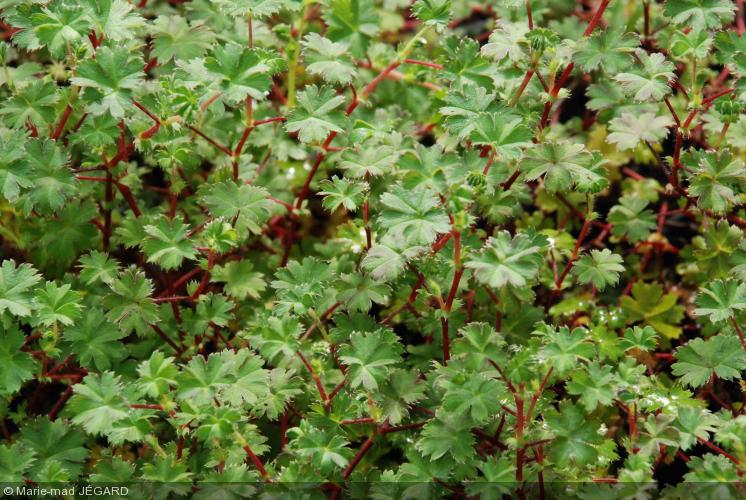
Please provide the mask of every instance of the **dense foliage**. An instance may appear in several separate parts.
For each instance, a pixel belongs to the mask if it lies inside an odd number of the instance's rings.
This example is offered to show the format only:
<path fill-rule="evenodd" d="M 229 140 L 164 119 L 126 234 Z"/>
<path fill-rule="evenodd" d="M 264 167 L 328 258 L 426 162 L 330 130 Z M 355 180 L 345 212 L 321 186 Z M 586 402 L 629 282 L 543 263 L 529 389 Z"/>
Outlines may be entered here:
<path fill-rule="evenodd" d="M 415 0 L 140 0 L 0 0 L 0 239 L 0 482 L 63 483 L 68 481 L 151 482 L 147 496 L 217 495 L 215 483 L 245 483 L 223 495 L 245 496 L 272 483 L 299 494 L 422 498 L 430 496 L 592 496 L 600 484 L 622 496 L 665 494 L 689 498 L 695 486 L 716 497 L 736 496 L 746 467 L 746 390 L 740 381 L 746 367 L 746 213 L 746 79 L 746 44 L 742 1 L 718 0 Z"/>

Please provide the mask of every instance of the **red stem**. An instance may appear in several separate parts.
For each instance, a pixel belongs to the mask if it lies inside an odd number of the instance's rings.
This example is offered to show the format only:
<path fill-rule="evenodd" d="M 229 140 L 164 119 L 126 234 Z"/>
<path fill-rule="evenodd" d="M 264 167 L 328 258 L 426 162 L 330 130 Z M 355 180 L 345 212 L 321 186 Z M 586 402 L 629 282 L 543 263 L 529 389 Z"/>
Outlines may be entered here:
<path fill-rule="evenodd" d="M 385 68 L 363 89 L 362 93 L 362 97 L 364 98 L 375 90 L 376 88 L 388 75 L 399 67 L 401 63 L 398 61 L 393 61 Z"/>
<path fill-rule="evenodd" d="M 583 34 L 583 37 L 588 37 L 592 33 L 596 26 L 602 18 L 604 12 L 608 6 L 611 0 L 603 0 L 601 4 L 594 15 Z"/>
<path fill-rule="evenodd" d="M 740 465 L 740 461 L 736 458 L 721 448 L 712 443 L 711 442 L 697 436 L 697 440 L 712 450 L 724 456 L 736 465 Z"/>
<path fill-rule="evenodd" d="M 442 65 L 430 62 L 412 59 L 405 59 L 403 62 L 407 64 L 419 65 L 441 70 L 445 68 Z"/>
<path fill-rule="evenodd" d="M 734 317 L 731 317 L 730 320 L 737 333 L 741 343 L 742 347 L 746 350 L 746 338 L 743 331 L 742 330 L 738 324 Z"/>
<path fill-rule="evenodd" d="M 539 387 L 532 397 L 527 414 L 527 418 L 529 421 L 532 419 L 532 415 L 538 401 L 541 395 L 545 389 L 547 383 L 553 371 L 553 367 L 550 367 L 546 374 L 542 380 Z"/>
<path fill-rule="evenodd" d="M 226 147 L 220 144 L 211 138 L 195 127 L 187 123 L 187 127 L 192 131 L 204 139 L 209 143 L 227 155 L 232 157 L 233 155 L 232 151 Z"/>
<path fill-rule="evenodd" d="M 530 81 L 534 74 L 534 69 L 528 69 L 525 74 L 521 84 L 515 96 L 511 100 L 511 105 L 515 105 L 522 95 L 527 87 Z M 527 4 L 528 6 L 528 1 Z"/>
<path fill-rule="evenodd" d="M 734 87 L 717 92 L 703 100 L 703 105 L 707 106 L 720 97 L 727 95 L 735 91 Z"/>
<path fill-rule="evenodd" d="M 162 405 L 158 404 L 132 404 L 131 403 L 130 408 L 137 409 L 150 409 L 155 410 L 164 411 L 164 407 Z"/>
<path fill-rule="evenodd" d="M 260 458 L 254 454 L 247 442 L 247 444 L 243 448 L 249 458 L 259 471 L 263 478 L 269 481 L 270 478 Z"/>
<path fill-rule="evenodd" d="M 182 351 L 176 344 L 176 343 L 167 336 L 157 325 L 151 324 L 151 328 L 157 333 L 159 337 L 176 351 L 177 355 L 180 355 Z"/>
<path fill-rule="evenodd" d="M 516 465 L 515 480 L 519 483 L 523 481 L 523 469 L 525 453 L 525 447 L 522 442 L 525 423 L 525 416 L 523 410 L 523 398 L 515 394 L 516 412 L 516 424 L 515 435 L 518 448 L 516 458 Z"/>
<path fill-rule="evenodd" d="M 375 423 L 376 422 L 374 418 L 368 417 L 365 417 L 361 418 L 347 420 L 343 420 L 339 423 L 342 425 L 346 425 L 363 424 Z"/>
<path fill-rule="evenodd" d="M 380 432 L 382 434 L 404 431 L 408 430 L 417 429 L 422 427 L 428 422 L 419 422 L 417 423 L 407 424 L 395 427 L 386 427 L 385 429 L 381 429 Z"/>
<path fill-rule="evenodd" d="M 677 126 L 680 127 L 681 125 L 680 119 L 672 106 L 667 96 L 666 98 L 665 96 L 664 101 L 670 112 Z"/>
<path fill-rule="evenodd" d="M 53 133 L 51 137 L 55 141 L 59 139 L 72 112 L 72 108 L 69 103 L 66 107 L 59 122 L 57 127 Z"/>
<path fill-rule="evenodd" d="M 103 239 L 103 251 L 108 253 L 110 247 L 110 243 L 112 220 L 112 205 L 114 197 L 113 186 L 113 180 L 111 172 L 108 168 L 106 174 L 107 182 L 105 188 L 104 224 Z"/>
<path fill-rule="evenodd" d="M 59 399 L 49 413 L 48 416 L 50 420 L 55 420 L 57 416 L 64 406 L 69 398 L 72 396 L 73 389 L 72 385 L 68 385 L 68 386 L 62 394 Z"/>
<path fill-rule="evenodd" d="M 278 122 L 283 122 L 287 120 L 285 117 L 283 117 L 277 116 L 279 117 L 274 117 L 256 121 L 254 124 L 255 127 L 258 126 L 269 123 Z"/>
<path fill-rule="evenodd" d="M 311 375 L 313 379 L 322 401 L 327 401 L 327 396 L 319 377 L 315 371 L 301 351 L 295 351 Z"/>
<path fill-rule="evenodd" d="M 157 124 L 161 124 L 161 121 L 155 114 L 150 111 L 143 105 L 137 101 L 133 99 L 132 103 L 140 110 L 144 113 L 150 118 Z"/>
<path fill-rule="evenodd" d="M 139 218 L 142 214 L 129 187 L 126 186 L 116 181 L 113 182 L 125 199 L 136 218 Z"/>
<path fill-rule="evenodd" d="M 557 290 L 559 290 L 566 277 L 572 268 L 576 259 L 577 259 L 582 243 L 586 236 L 591 224 L 590 218 L 586 217 L 585 219 L 569 262 L 555 283 Z"/>

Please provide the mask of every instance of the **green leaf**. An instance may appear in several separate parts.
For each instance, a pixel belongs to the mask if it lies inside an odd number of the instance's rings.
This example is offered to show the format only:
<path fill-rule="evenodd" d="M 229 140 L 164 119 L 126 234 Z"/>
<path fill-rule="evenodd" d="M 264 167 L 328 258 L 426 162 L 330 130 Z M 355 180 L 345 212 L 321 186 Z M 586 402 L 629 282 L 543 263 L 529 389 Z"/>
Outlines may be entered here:
<path fill-rule="evenodd" d="M 103 314 L 98 308 L 87 311 L 80 323 L 63 331 L 63 339 L 70 343 L 70 351 L 74 352 L 82 367 L 94 367 L 99 370 L 108 370 L 114 367 L 114 363 L 126 358 L 127 350 L 121 339 L 127 336 L 104 318 Z"/>
<path fill-rule="evenodd" d="M 746 367 L 746 354 L 737 337 L 720 334 L 705 340 L 698 338 L 691 340 L 686 344 L 676 349 L 675 355 L 677 362 L 672 365 L 673 374 L 680 378 L 681 383 L 695 388 L 705 385 L 715 375 L 725 380 L 741 379 L 741 373 Z"/>
<path fill-rule="evenodd" d="M 235 305 L 223 295 L 210 292 L 199 296 L 196 307 L 193 315 L 187 310 L 185 320 L 189 326 L 187 328 L 193 331 L 204 331 L 213 325 L 220 327 L 227 326 L 233 318 L 233 310 Z"/>
<path fill-rule="evenodd" d="M 715 433 L 719 423 L 719 419 L 708 410 L 691 407 L 682 407 L 678 409 L 674 425 L 679 432 L 679 437 L 682 449 L 687 450 L 697 443 L 699 438 L 708 442 L 710 438 L 710 433 Z"/>
<path fill-rule="evenodd" d="M 385 281 L 389 281 L 399 276 L 405 268 L 408 261 L 425 252 L 428 247 L 420 246 L 412 246 L 405 244 L 400 244 L 401 242 L 389 237 L 385 237 L 378 243 L 373 244 L 365 256 L 362 262 L 362 267 L 369 273 L 372 278 Z"/>
<path fill-rule="evenodd" d="M 657 52 L 650 54 L 640 48 L 634 51 L 642 66 L 633 72 L 617 74 L 614 78 L 621 86 L 624 93 L 639 102 L 658 102 L 671 92 L 669 84 L 675 78 L 673 63 L 667 61 L 664 55 Z"/>
<path fill-rule="evenodd" d="M 64 206 L 66 199 L 77 193 L 76 181 L 67 165 L 68 159 L 66 152 L 54 141 L 34 139 L 26 143 L 26 155 L 24 159 L 32 173 L 33 187 L 25 196 L 25 207 L 28 212 L 34 210 L 44 213 L 55 212 Z"/>
<path fill-rule="evenodd" d="M 740 246 L 744 234 L 738 227 L 729 225 L 727 221 L 723 219 L 703 229 L 701 237 L 697 237 L 693 240 L 692 251 L 698 268 L 713 278 L 723 278 L 728 276 L 736 266 L 746 261 L 746 254 Z"/>
<path fill-rule="evenodd" d="M 616 285 L 619 279 L 619 273 L 623 273 L 625 269 L 622 256 L 613 253 L 608 249 L 597 250 L 593 249 L 589 253 L 582 256 L 575 264 L 572 271 L 581 283 L 592 283 L 597 289 L 601 290 L 610 285 Z"/>
<path fill-rule="evenodd" d="M 380 392 L 376 395 L 376 401 L 389 423 L 395 425 L 399 424 L 410 412 L 409 407 L 413 404 L 425 398 L 425 384 L 419 380 L 417 373 L 403 369 L 397 369 L 391 371 L 388 382 L 380 388 Z"/>
<path fill-rule="evenodd" d="M 23 445 L 19 443 L 4 445 L 0 445 L 0 482 L 5 483 L 19 483 L 24 482 L 26 471 L 36 461 L 33 450 L 24 449 Z"/>
<path fill-rule="evenodd" d="M 693 151 L 689 154 L 684 155 L 682 161 L 688 169 L 687 176 L 690 182 L 689 193 L 694 196 L 698 197 L 697 204 L 700 208 L 718 213 L 724 213 L 739 201 L 740 196 L 746 187 L 746 167 L 740 159 L 734 157 L 727 151 L 717 154 L 713 152 Z"/>
<path fill-rule="evenodd" d="M 95 58 L 85 60 L 77 67 L 77 76 L 70 79 L 76 85 L 92 89 L 91 99 L 94 103 L 88 107 L 91 112 L 98 115 L 109 112 L 114 118 L 122 118 L 126 109 L 133 107 L 130 102 L 132 90 L 141 86 L 144 74 L 142 70 L 143 66 L 142 58 L 138 55 L 133 55 L 124 47 L 109 48 L 105 46 L 98 49 Z"/>
<path fill-rule="evenodd" d="M 202 199 L 214 217 L 221 217 L 226 220 L 236 220 L 235 225 L 237 229 L 257 234 L 261 232 L 261 225 L 267 221 L 272 204 L 268 199 L 269 194 L 265 188 L 243 184 L 239 185 L 231 181 L 223 181 L 223 182 L 206 187 Z"/>
<path fill-rule="evenodd" d="M 347 446 L 348 442 L 341 435 L 331 435 L 323 429 L 312 427 L 307 420 L 302 420 L 299 427 L 295 427 L 288 430 L 288 437 L 291 439 L 287 448 L 294 454 L 302 458 L 323 474 L 327 474 L 336 468 L 345 468 L 354 454 Z"/>
<path fill-rule="evenodd" d="M 724 456 L 712 454 L 708 453 L 701 457 L 692 457 L 689 467 L 689 472 L 684 476 L 687 482 L 700 485 L 703 484 L 719 487 L 711 493 L 717 494 L 725 491 L 727 495 L 737 495 L 736 491 L 731 492 L 729 485 L 738 482 L 738 472 L 735 465 Z"/>
<path fill-rule="evenodd" d="M 436 418 L 432 419 L 423 427 L 420 438 L 416 443 L 416 447 L 425 457 L 429 457 L 430 461 L 434 461 L 448 454 L 456 463 L 463 463 L 475 456 L 474 443 L 474 438 L 471 431 L 468 420 L 453 418 Z"/>
<path fill-rule="evenodd" d="M 108 310 L 106 318 L 118 324 L 121 331 L 129 334 L 134 329 L 139 335 L 143 335 L 150 330 L 149 324 L 158 322 L 158 315 L 157 308 L 151 297 L 153 290 L 152 283 L 145 277 L 144 273 L 133 266 L 124 270 L 110 286 L 113 293 L 107 295 L 104 301 L 104 305 Z"/>
<path fill-rule="evenodd" d="M 165 220 L 161 219 L 152 225 L 147 225 L 143 228 L 147 236 L 141 245 L 148 261 L 156 263 L 166 270 L 179 267 L 185 259 L 190 260 L 196 260 L 197 253 L 188 237 L 188 226 L 184 224 L 178 219 Z"/>
<path fill-rule="evenodd" d="M 575 55 L 575 61 L 586 73 L 600 68 L 610 75 L 616 74 L 627 68 L 633 60 L 631 54 L 639 45 L 638 35 L 634 33 L 625 33 L 623 29 L 606 29 L 597 31 L 589 37 L 582 40 Z"/>
<path fill-rule="evenodd" d="M 715 45 L 714 58 L 719 62 L 727 65 L 731 71 L 742 77 L 746 72 L 746 39 L 733 31 L 721 31 L 716 34 L 714 43 Z"/>
<path fill-rule="evenodd" d="M 105 36 L 107 40 L 120 41 L 130 40 L 139 29 L 145 26 L 145 20 L 138 13 L 134 12 L 135 6 L 124 0 L 85 0 L 84 4 L 87 8 L 89 18 L 92 22 L 94 29 Z"/>
<path fill-rule="evenodd" d="M 348 43 L 353 57 L 358 58 L 364 58 L 371 38 L 379 32 L 379 20 L 373 5 L 369 0 L 330 0 L 329 4 L 323 15 L 327 28 L 326 37 L 335 42 L 344 41 Z"/>
<path fill-rule="evenodd" d="M 342 275 L 339 282 L 337 300 L 343 304 L 347 310 L 353 311 L 368 312 L 374 303 L 379 304 L 385 304 L 390 291 L 389 287 L 384 284 L 380 283 L 371 276 L 358 273 L 351 273 Z"/>
<path fill-rule="evenodd" d="M 58 322 L 64 325 L 72 325 L 81 315 L 82 306 L 80 293 L 72 290 L 69 284 L 59 286 L 52 282 L 47 282 L 45 288 L 36 291 L 37 308 L 35 322 L 45 326 L 50 326 Z"/>
<path fill-rule="evenodd" d="M 622 296 L 621 305 L 627 317 L 627 323 L 630 324 L 639 321 L 654 328 L 657 332 L 670 339 L 678 338 L 681 334 L 682 328 L 678 325 L 684 315 L 684 307 L 677 305 L 678 297 L 675 293 L 663 293 L 663 287 L 657 283 L 647 284 L 639 280 L 632 287 L 631 296 Z"/>
<path fill-rule="evenodd" d="M 723 24 L 731 22 L 736 8 L 732 1 L 724 0 L 666 0 L 664 8 L 665 15 L 670 18 L 674 24 L 685 26 L 697 31 L 714 28 L 720 28 Z"/>
<path fill-rule="evenodd" d="M 350 343 L 343 346 L 339 350 L 339 358 L 348 368 L 349 383 L 354 388 L 362 385 L 368 390 L 374 391 L 385 381 L 390 371 L 389 365 L 397 364 L 401 359 L 402 346 L 393 331 L 382 329 L 375 332 L 362 333 L 358 332 L 351 334 Z"/>
<path fill-rule="evenodd" d="M 292 261 L 284 268 L 277 271 L 275 280 L 271 282 L 271 286 L 278 291 L 277 295 L 278 303 L 275 310 L 276 314 L 283 314 L 291 310 L 298 314 L 304 314 L 310 309 L 318 306 L 318 301 L 326 292 L 325 286 L 332 276 L 329 266 L 311 257 L 306 257 L 302 262 Z"/>
<path fill-rule="evenodd" d="M 567 389 L 570 394 L 579 396 L 579 400 L 582 404 L 587 412 L 593 412 L 599 405 L 603 406 L 607 406 L 611 404 L 615 395 L 615 387 L 616 379 L 612 372 L 612 366 L 600 366 L 597 362 L 593 362 L 586 367 L 576 371 L 572 374 L 572 379 L 567 385 Z"/>
<path fill-rule="evenodd" d="M 15 262 L 11 260 L 4 260 L 0 269 L 0 314 L 7 312 L 14 316 L 24 317 L 29 316 L 36 307 L 31 291 L 34 286 L 41 281 L 42 277 L 38 274 L 36 270 L 32 265 L 25 263 L 16 266 Z"/>
<path fill-rule="evenodd" d="M 522 148 L 532 145 L 533 133 L 523 124 L 521 119 L 512 115 L 491 112 L 481 114 L 474 123 L 474 129 L 470 137 L 474 145 L 491 147 L 500 159 L 513 159 L 519 157 Z"/>
<path fill-rule="evenodd" d="M 229 15 L 237 17 L 245 18 L 249 15 L 255 19 L 265 19 L 284 10 L 297 10 L 301 7 L 298 3 L 290 0 L 216 0 L 215 3 Z"/>
<path fill-rule="evenodd" d="M 320 183 L 320 188 L 324 190 L 317 194 L 324 196 L 323 205 L 329 212 L 334 212 L 341 206 L 350 211 L 355 211 L 362 203 L 368 189 L 368 185 L 336 176 L 333 176 L 331 181 L 325 180 Z"/>
<path fill-rule="evenodd" d="M 275 317 L 269 317 L 266 321 L 256 333 L 247 335 L 250 341 L 252 346 L 259 350 L 260 354 L 272 364 L 276 366 L 287 366 L 289 363 L 297 358 L 296 354 L 299 346 L 298 338 L 302 330 L 301 326 L 297 318 L 290 316 L 285 316 L 281 318 Z"/>
<path fill-rule="evenodd" d="M 515 481 L 515 464 L 507 457 L 500 457 L 494 456 L 488 458 L 477 466 L 482 473 L 483 477 L 479 477 L 472 481 L 466 483 L 466 490 L 469 496 L 475 496 L 481 498 L 495 498 L 511 494 L 512 490 L 511 486 Z"/>
<path fill-rule="evenodd" d="M 428 245 L 434 240 L 437 234 L 449 232 L 451 228 L 449 218 L 441 207 L 435 191 L 422 186 L 409 190 L 397 185 L 392 187 L 390 191 L 381 195 L 380 202 L 385 208 L 381 212 L 377 221 L 379 226 L 386 229 L 386 236 L 407 245 Z"/>
<path fill-rule="evenodd" d="M 94 250 L 88 254 L 84 255 L 80 258 L 80 278 L 88 285 L 99 282 L 110 284 L 115 280 L 119 272 L 119 265 L 115 260 L 111 260 L 107 254 Z"/>
<path fill-rule="evenodd" d="M 512 239 L 508 231 L 499 231 L 497 235 L 489 238 L 486 242 L 481 252 L 470 259 L 464 266 L 475 271 L 475 277 L 479 282 L 494 288 L 501 288 L 508 284 L 517 287 L 524 287 L 535 278 L 544 260 L 542 253 L 549 243 L 543 236 L 536 234 L 531 235 L 524 232 L 518 232 Z"/>
<path fill-rule="evenodd" d="M 715 280 L 708 283 L 705 287 L 701 288 L 696 301 L 699 307 L 693 311 L 696 316 L 708 316 L 710 321 L 714 322 L 718 322 L 737 317 L 737 312 L 746 309 L 746 284 L 738 282 L 734 280 L 729 279 L 727 280 Z"/>
<path fill-rule="evenodd" d="M 511 62 L 519 62 L 527 56 L 528 52 L 528 41 L 527 36 L 529 29 L 526 22 L 512 22 L 504 18 L 496 20 L 496 27 L 489 37 L 488 42 L 482 47 L 481 52 L 484 56 L 499 61 L 503 60 L 507 57 Z"/>
<path fill-rule="evenodd" d="M 6 115 L 6 123 L 13 128 L 22 128 L 30 124 L 40 128 L 53 122 L 56 116 L 55 105 L 58 100 L 56 84 L 42 80 L 38 80 L 30 85 L 24 87 L 12 98 L 5 102 L 0 111 L 0 115 Z"/>
<path fill-rule="evenodd" d="M 213 250 L 219 254 L 225 253 L 238 245 L 238 235 L 236 230 L 227 222 L 221 218 L 217 218 L 207 223 L 199 234 L 199 242 L 202 242 L 208 248 Z"/>
<path fill-rule="evenodd" d="M 675 427 L 671 425 L 674 419 L 672 415 L 664 413 L 659 413 L 654 415 L 649 415 L 643 422 L 639 440 L 639 452 L 648 456 L 653 454 L 663 446 L 677 446 L 678 433 Z"/>
<path fill-rule="evenodd" d="M 598 192 L 608 184 L 603 171 L 594 161 L 593 155 L 588 152 L 582 144 L 576 144 L 552 142 L 542 144 L 529 150 L 521 162 L 521 167 L 526 173 L 526 180 L 535 180 L 544 175 L 544 186 L 549 192 L 566 191 L 574 188 L 582 192 Z"/>
<path fill-rule="evenodd" d="M 90 452 L 84 447 L 85 439 L 84 434 L 66 424 L 61 420 L 51 421 L 45 416 L 27 422 L 20 430 L 21 437 L 20 441 L 25 448 L 34 452 L 36 459 L 29 472 L 32 479 L 41 471 L 44 465 L 50 461 L 59 462 L 71 478 L 75 478 L 82 472 L 84 463 Z"/>
<path fill-rule="evenodd" d="M 167 485 L 168 491 L 176 493 L 178 495 L 185 495 L 191 491 L 191 478 L 193 474 L 189 472 L 187 464 L 177 460 L 176 457 L 160 456 L 156 456 L 150 461 L 144 464 L 142 470 L 142 479 L 156 483 L 172 483 Z"/>
<path fill-rule="evenodd" d="M 589 343 L 590 337 L 588 331 L 583 328 L 575 328 L 571 330 L 567 326 L 563 326 L 556 329 L 550 329 L 547 334 L 545 347 L 542 350 L 542 355 L 546 357 L 552 364 L 556 372 L 560 375 L 565 373 L 576 366 L 579 360 L 583 360 L 588 361 L 595 356 L 595 349 L 592 343 Z"/>
<path fill-rule="evenodd" d="M 77 2 L 59 1 L 39 10 L 33 10 L 29 20 L 34 32 L 39 41 L 47 47 L 52 55 L 58 58 L 63 56 L 67 51 L 68 44 L 74 44 L 82 39 L 87 33 L 91 27 L 86 10 L 80 8 Z"/>
<path fill-rule="evenodd" d="M 336 95 L 331 87 L 326 86 L 318 87 L 314 85 L 308 85 L 304 91 L 298 93 L 298 106 L 289 113 L 285 126 L 286 130 L 291 133 L 297 132 L 299 140 L 304 143 L 316 142 L 325 140 L 330 133 L 341 133 L 346 123 L 346 117 L 342 111 L 337 110 L 346 99 L 342 96 Z"/>
<path fill-rule="evenodd" d="M 178 399 L 192 405 L 200 406 L 213 404 L 216 396 L 232 382 L 225 361 L 220 354 L 212 354 L 206 359 L 200 356 L 192 358 L 187 365 L 183 366 L 182 370 L 177 377 L 178 390 L 177 395 Z"/>
<path fill-rule="evenodd" d="M 7 396 L 12 395 L 22 388 L 23 383 L 33 378 L 34 374 L 38 367 L 38 362 L 29 354 L 20 349 L 24 344 L 26 339 L 22 333 L 15 327 L 8 329 L 4 329 L 0 327 L 0 370 L 0 395 Z"/>
<path fill-rule="evenodd" d="M 477 122 L 482 114 L 489 111 L 494 111 L 496 107 L 494 104 L 495 96 L 489 93 L 484 87 L 471 83 L 467 83 L 456 88 L 450 89 L 443 100 L 445 105 L 439 109 L 441 115 L 445 116 L 445 126 L 449 132 L 456 135 L 461 140 L 471 135 L 477 126 Z"/>
<path fill-rule="evenodd" d="M 3 153 L 0 157 L 0 187 L 2 190 L 2 194 L 8 201 L 13 202 L 18 198 L 21 192 L 21 188 L 28 188 L 34 186 L 31 167 L 24 159 L 25 152 L 24 147 L 24 143 L 26 140 L 26 134 L 22 131 L 13 131 L 5 134 L 0 134 L 0 149 Z"/>
<path fill-rule="evenodd" d="M 412 13 L 422 22 L 426 25 L 444 26 L 448 24 L 452 16 L 451 9 L 451 0 L 416 0 L 412 6 Z"/>
<path fill-rule="evenodd" d="M 682 59 L 693 57 L 699 59 L 705 59 L 709 53 L 713 41 L 709 34 L 705 31 L 701 31 L 695 29 L 686 34 L 680 31 L 675 32 L 671 38 L 670 47 L 670 51 L 673 56 Z"/>
<path fill-rule="evenodd" d="M 633 349 L 637 349 L 643 351 L 649 351 L 654 350 L 658 342 L 657 337 L 658 337 L 654 328 L 650 326 L 646 326 L 643 328 L 637 326 L 625 329 L 624 337 L 620 342 L 620 346 L 626 351 Z"/>
<path fill-rule="evenodd" d="M 562 467 L 574 464 L 579 466 L 590 465 L 595 462 L 598 456 L 597 446 L 602 442 L 602 435 L 598 432 L 599 424 L 597 420 L 588 418 L 578 406 L 568 401 L 561 401 L 559 411 L 550 408 L 545 414 L 545 421 L 550 430 L 554 433 L 555 437 L 549 448 L 549 455 L 552 461 Z"/>
<path fill-rule="evenodd" d="M 459 337 L 453 342 L 453 356 L 475 361 L 474 366 L 481 368 L 490 360 L 494 361 L 502 358 L 502 349 L 505 344 L 505 339 L 489 325 L 485 323 L 474 322 L 467 325 L 459 330 Z"/>
<path fill-rule="evenodd" d="M 74 394 L 67 405 L 69 410 L 73 413 L 72 422 L 82 426 L 88 434 L 104 435 L 112 431 L 115 423 L 126 418 L 129 412 L 127 402 L 122 393 L 124 389 L 120 377 L 108 371 L 98 375 L 87 375 L 80 384 L 76 384 L 73 388 Z"/>
<path fill-rule="evenodd" d="M 161 15 L 155 21 L 152 28 L 154 33 L 153 48 L 153 56 L 158 58 L 159 62 L 166 63 L 173 59 L 189 60 L 202 57 L 213 41 L 215 36 L 207 26 L 200 22 L 193 22 L 189 25 L 184 17 L 173 15 L 169 16 Z"/>
<path fill-rule="evenodd" d="M 92 148 L 101 148 L 101 147 L 115 144 L 121 132 L 118 125 L 118 121 L 112 116 L 108 114 L 88 117 L 83 122 L 78 130 L 71 133 L 68 136 L 71 141 L 76 144 L 84 144 Z"/>
<path fill-rule="evenodd" d="M 633 150 L 641 143 L 655 144 L 658 143 L 667 137 L 669 133 L 668 127 L 672 125 L 671 119 L 666 116 L 658 116 L 654 113 L 644 113 L 634 114 L 625 112 L 619 117 L 612 119 L 610 123 L 610 133 L 607 137 L 606 141 L 617 146 L 621 150 Z"/>
<path fill-rule="evenodd" d="M 264 360 L 247 349 L 241 349 L 237 351 L 222 351 L 221 356 L 225 363 L 224 370 L 230 374 L 232 379 L 221 393 L 221 398 L 234 407 L 242 408 L 244 407 L 251 408 L 267 397 L 268 390 L 269 371 L 262 368 L 264 364 Z"/>
<path fill-rule="evenodd" d="M 137 384 L 140 389 L 146 394 L 154 398 L 166 393 L 169 389 L 177 384 L 176 379 L 178 370 L 174 363 L 174 357 L 166 357 L 161 351 L 154 351 L 148 359 L 139 364 L 137 368 L 138 377 Z"/>
<path fill-rule="evenodd" d="M 353 150 L 346 150 L 342 153 L 339 165 L 345 171 L 345 175 L 357 178 L 374 177 L 380 177 L 389 172 L 395 167 L 398 157 L 397 153 L 392 147 L 385 145 L 378 145 L 373 139 L 361 144 Z"/>
<path fill-rule="evenodd" d="M 223 98 L 229 103 L 237 104 L 250 97 L 258 101 L 264 100 L 271 86 L 271 80 L 272 68 L 264 60 L 260 52 L 254 49 L 249 49 L 233 43 L 225 45 L 219 45 L 214 48 L 211 55 L 205 58 L 204 65 L 209 72 L 213 87 L 222 93 Z"/>
<path fill-rule="evenodd" d="M 470 416 L 474 423 L 478 425 L 486 423 L 490 416 L 493 408 L 500 405 L 501 400 L 505 398 L 505 390 L 502 384 L 483 375 L 475 375 L 467 378 L 464 383 L 445 382 L 443 386 L 447 390 L 443 397 L 443 408 L 455 417 Z"/>
<path fill-rule="evenodd" d="M 355 66 L 348 52 L 348 45 L 343 42 L 334 42 L 316 33 L 312 33 L 303 38 L 303 54 L 308 64 L 305 69 L 310 73 L 321 77 L 329 84 L 348 85 L 357 74 Z"/>
<path fill-rule="evenodd" d="M 254 271 L 254 267 L 251 261 L 245 260 L 228 262 L 227 264 L 214 267 L 211 278 L 212 281 L 225 283 L 224 288 L 225 292 L 230 296 L 240 300 L 243 300 L 249 297 L 253 299 L 258 299 L 260 295 L 266 288 L 266 282 L 262 273 Z"/>
<path fill-rule="evenodd" d="M 655 215 L 651 210 L 647 209 L 648 203 L 646 200 L 633 196 L 624 196 L 619 199 L 619 204 L 612 207 L 609 213 L 608 220 L 612 225 L 612 234 L 621 237 L 625 237 L 632 243 L 638 242 L 647 238 L 653 230 L 657 228 L 657 221 Z"/>

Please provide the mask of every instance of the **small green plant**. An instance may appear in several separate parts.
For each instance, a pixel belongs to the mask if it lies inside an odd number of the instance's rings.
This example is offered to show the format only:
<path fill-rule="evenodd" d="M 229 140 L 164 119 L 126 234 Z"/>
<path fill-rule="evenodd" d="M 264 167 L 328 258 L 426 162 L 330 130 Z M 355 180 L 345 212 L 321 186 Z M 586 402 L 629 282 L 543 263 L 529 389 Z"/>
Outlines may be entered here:
<path fill-rule="evenodd" d="M 0 0 L 0 482 L 11 484 L 86 482 L 130 484 L 139 497 L 250 496 L 262 491 L 316 495 L 393 498 L 516 496 L 520 498 L 690 496 L 736 497 L 746 470 L 746 337 L 746 165 L 746 32 L 742 0 L 504 0 L 499 2 L 338 0 L 79 0 Z"/>

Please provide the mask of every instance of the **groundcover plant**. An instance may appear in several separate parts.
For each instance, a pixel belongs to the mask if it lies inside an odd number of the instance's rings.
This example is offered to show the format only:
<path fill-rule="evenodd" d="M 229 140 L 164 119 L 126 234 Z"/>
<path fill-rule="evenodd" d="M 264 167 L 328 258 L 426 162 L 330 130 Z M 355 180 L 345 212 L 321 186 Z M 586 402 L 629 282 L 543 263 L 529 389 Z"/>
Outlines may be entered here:
<path fill-rule="evenodd" d="M 25 485 L 86 483 L 127 484 L 141 497 L 278 495 L 396 498 L 463 497 L 738 496 L 746 464 L 744 397 L 746 293 L 746 114 L 746 43 L 742 2 L 723 0 L 499 0 L 361 0 L 1 1 L 0 88 L 0 483 Z"/>

